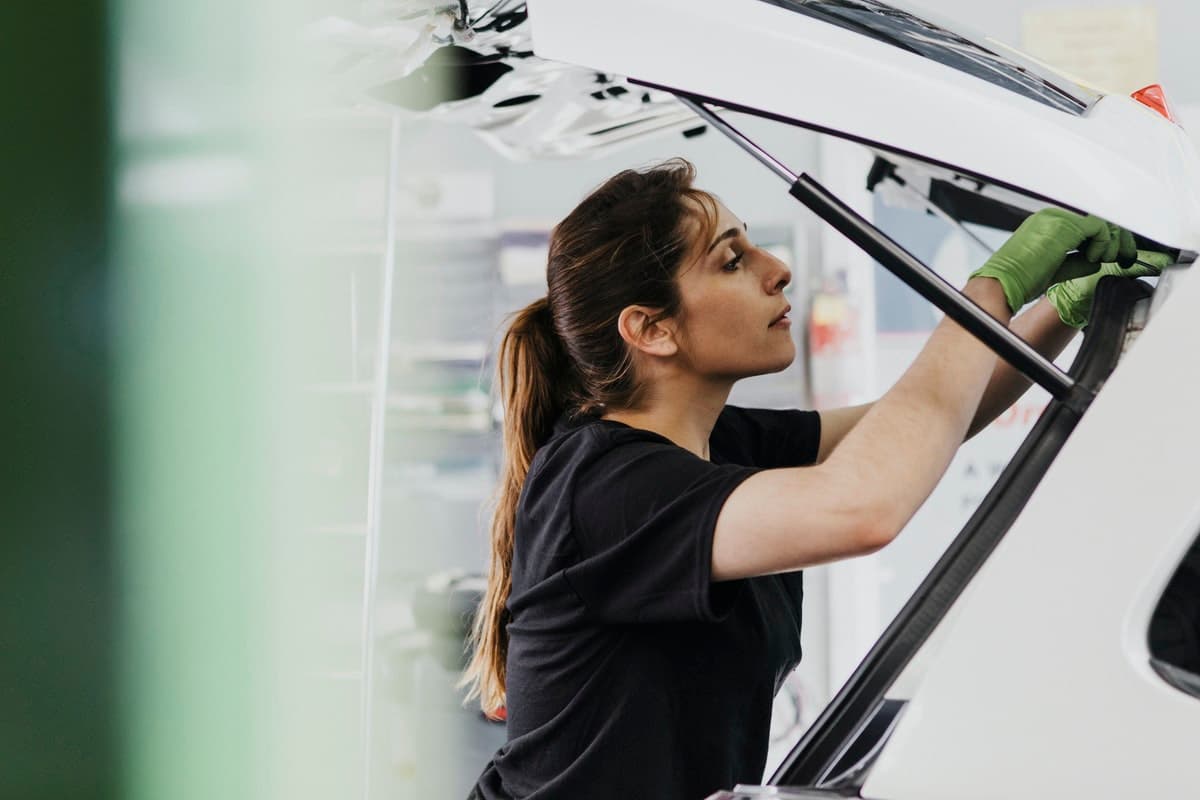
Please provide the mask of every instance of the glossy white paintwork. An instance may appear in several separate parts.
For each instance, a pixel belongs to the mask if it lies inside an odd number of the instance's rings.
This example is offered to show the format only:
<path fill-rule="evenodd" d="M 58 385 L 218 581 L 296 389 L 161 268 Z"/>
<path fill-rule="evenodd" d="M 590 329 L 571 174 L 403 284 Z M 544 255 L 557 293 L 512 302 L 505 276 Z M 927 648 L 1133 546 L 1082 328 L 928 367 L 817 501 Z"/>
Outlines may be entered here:
<path fill-rule="evenodd" d="M 948 630 L 942 632 L 898 726 L 864 787 L 863 797 L 893 800 L 986 799 L 1034 796 L 1122 800 L 1135 797 L 1184 797 L 1200 786 L 1200 700 L 1168 686 L 1148 665 L 1147 632 L 1151 612 L 1184 552 L 1200 531 L 1200 425 L 1194 424 L 1196 398 L 1200 391 L 1200 362 L 1180 354 L 1181 343 L 1195 340 L 1200 280 L 1184 275 L 1097 397 L 1020 516 L 958 603 Z"/>
<path fill-rule="evenodd" d="M 540 57 L 576 64 L 772 113 L 890 149 L 917 155 L 1017 187 L 1060 204 L 1097 214 L 1166 245 L 1200 252 L 1200 158 L 1183 130 L 1135 101 L 1121 96 L 1104 96 L 1082 117 L 1059 111 L 933 61 L 820 21 L 756 0 L 530 0 L 533 47 Z"/>

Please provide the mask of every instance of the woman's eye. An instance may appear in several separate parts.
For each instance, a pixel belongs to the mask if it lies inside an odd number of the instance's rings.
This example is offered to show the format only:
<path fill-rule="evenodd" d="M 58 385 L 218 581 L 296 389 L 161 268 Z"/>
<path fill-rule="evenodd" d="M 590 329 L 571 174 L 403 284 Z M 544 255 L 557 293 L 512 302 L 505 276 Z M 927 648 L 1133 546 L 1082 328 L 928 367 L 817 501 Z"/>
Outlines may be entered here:
<path fill-rule="evenodd" d="M 744 253 L 738 253 L 734 258 L 724 264 L 722 268 L 723 270 L 732 272 L 737 269 L 743 257 Z"/>

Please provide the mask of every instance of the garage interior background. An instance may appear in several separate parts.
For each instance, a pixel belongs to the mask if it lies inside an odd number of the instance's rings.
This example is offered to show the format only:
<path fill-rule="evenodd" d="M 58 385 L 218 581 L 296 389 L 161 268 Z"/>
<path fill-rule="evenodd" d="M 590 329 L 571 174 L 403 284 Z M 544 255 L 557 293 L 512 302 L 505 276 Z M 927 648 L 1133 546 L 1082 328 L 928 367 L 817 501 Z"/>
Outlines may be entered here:
<path fill-rule="evenodd" d="M 620 169 L 679 154 L 698 164 L 700 184 L 717 192 L 750 226 L 752 238 L 775 247 L 794 268 L 791 303 L 807 310 L 808 325 L 794 328 L 803 356 L 786 372 L 741 383 L 730 402 L 758 406 L 826 407 L 870 400 L 886 389 L 907 365 L 936 321 L 928 305 L 788 198 L 776 178 L 716 134 L 664 136 L 590 161 L 519 163 L 504 159 L 468 130 L 431 122 L 408 122 L 401 128 L 405 223 L 444 233 L 435 258 L 430 250 L 409 251 L 408 273 L 426 288 L 398 287 L 397 304 L 408 303 L 416 328 L 462 348 L 454 368 L 443 366 L 441 419 L 424 416 L 440 401 L 433 401 L 397 435 L 413 443 L 443 442 L 427 460 L 402 462 L 430 478 L 419 490 L 393 467 L 384 505 L 377 634 L 390 625 L 406 630 L 406 594 L 430 575 L 486 563 L 486 519 L 477 516 L 495 470 L 495 432 L 485 436 L 486 352 L 503 315 L 544 294 L 545 238 L 550 227 L 590 188 Z M 974 509 L 1036 419 L 1048 396 L 1035 389 L 993 426 L 964 447 L 937 491 L 895 544 L 868 559 L 857 559 L 806 572 L 805 660 L 777 699 L 769 773 L 845 679 Z M 1197 13 L 1181 4 L 1116 8 L 1048 7 L 1029 3 L 970 4 L 924 3 L 924 7 L 982 30 L 1106 88 L 1128 92 L 1161 81 L 1185 122 L 1200 117 L 1200 89 L 1184 43 L 1172 48 L 1170 28 Z M 412 672 L 395 672 L 395 751 L 371 759 L 392 758 L 391 779 L 412 776 L 415 786 L 449 794 L 463 792 L 504 735 L 481 722 L 463 725 L 452 697 L 452 674 L 407 648 L 407 637 L 389 663 L 413 660 Z M 795 171 L 809 171 L 958 285 L 988 254 L 965 236 L 901 198 L 892 206 L 864 190 L 871 157 L 863 148 L 781 126 L 743 119 L 744 129 Z M 400 518 L 411 533 L 401 546 L 385 532 Z M 437 753 L 457 753 L 442 768 L 422 770 Z M 467 434 L 471 414 L 481 429 Z M 1059 362 L 1070 363 L 1074 347 Z"/>
<path fill-rule="evenodd" d="M 769 243 L 794 266 L 791 303 L 810 318 L 794 329 L 808 365 L 739 385 L 731 401 L 749 405 L 818 407 L 871 400 L 903 370 L 936 320 L 926 305 L 790 199 L 769 173 L 715 134 L 660 136 L 591 160 L 515 162 L 503 157 L 466 127 L 392 116 L 378 103 L 316 116 L 305 144 L 318 202 L 297 212 L 311 226 L 313 250 L 299 256 L 316 298 L 312 347 L 297 372 L 316 426 L 305 428 L 303 458 L 315 504 L 298 521 L 297 551 L 325 591 L 308 596 L 301 691 L 325 705 L 330 723 L 321 759 L 340 752 L 342 766 L 322 773 L 329 787 L 352 784 L 369 796 L 461 796 L 503 737 L 503 727 L 461 706 L 456 690 L 459 639 L 433 629 L 419 607 L 437 608 L 441 587 L 486 565 L 487 501 L 495 483 L 499 438 L 490 392 L 491 353 L 505 315 L 544 293 L 545 239 L 550 228 L 591 187 L 622 168 L 681 154 L 697 164 L 701 181 L 747 221 L 756 240 Z M 1047 401 L 1035 390 L 1011 413 L 965 447 L 941 486 L 897 544 L 872 557 L 808 571 L 805 625 L 806 659 L 777 701 L 769 771 L 843 681 L 982 497 Z M 1124 92 L 1161 80 L 1187 120 L 1200 91 L 1186 58 L 1187 43 L 1172 47 L 1170 37 L 1200 15 L 1184 5 L 1052 12 L 1017 2 L 972 8 L 947 3 L 935 10 L 1019 45 L 1036 44 L 1094 81 L 1120 81 Z M 871 157 L 861 148 L 777 125 L 746 123 L 751 133 L 795 170 L 810 171 L 958 284 L 986 255 L 970 240 L 919 209 L 889 206 L 863 189 Z"/>
<path fill-rule="evenodd" d="M 313 2 L 302 8 L 221 0 L 199 7 L 166 10 L 147 0 L 125 0 L 108 7 L 112 103 L 111 313 L 114 518 L 113 671 L 109 764 L 95 780 L 113 790 L 65 796 L 211 797 L 461 797 L 503 737 L 502 727 L 461 706 L 454 688 L 457 641 L 422 626 L 417 605 L 459 574 L 484 570 L 487 513 L 498 447 L 488 361 L 503 316 L 544 292 L 544 244 L 548 229 L 591 187 L 620 169 L 679 154 L 697 164 L 701 184 L 717 193 L 793 266 L 792 305 L 811 319 L 793 328 L 809 366 L 745 382 L 730 401 L 750 405 L 816 407 L 873 399 L 903 369 L 935 321 L 923 305 L 790 199 L 777 180 L 720 136 L 671 134 L 589 161 L 514 163 L 463 128 L 393 116 L 381 105 L 349 111 L 313 110 L 325 77 L 297 45 L 296 31 L 324 16 L 355 12 L 363 3 Z M 897 544 L 870 558 L 807 572 L 804 662 L 777 703 L 771 764 L 782 756 L 837 688 L 980 499 L 1046 400 L 1032 391 L 1015 410 L 964 448 L 946 480 Z M 1123 92 L 1159 81 L 1194 138 L 1200 130 L 1200 76 L 1194 46 L 1200 7 L 1189 0 L 1165 0 L 1133 6 L 927 0 L 921 5 Z M 745 125 L 795 171 L 809 171 L 957 283 L 981 257 L 979 246 L 918 210 L 887 205 L 862 189 L 870 159 L 864 150 L 779 126 Z M 22 797 L 63 782 L 61 761 L 32 746 L 7 779 Z M 76 291 L 82 308 L 104 293 L 86 284 Z M 63 710 L 67 722 L 88 711 Z"/>

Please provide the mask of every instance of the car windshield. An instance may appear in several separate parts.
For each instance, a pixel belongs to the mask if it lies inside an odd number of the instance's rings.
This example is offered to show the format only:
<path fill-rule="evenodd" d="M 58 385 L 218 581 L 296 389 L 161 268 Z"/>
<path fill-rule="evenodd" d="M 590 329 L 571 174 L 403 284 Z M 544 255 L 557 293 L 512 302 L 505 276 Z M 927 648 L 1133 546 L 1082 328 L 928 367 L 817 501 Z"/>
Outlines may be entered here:
<path fill-rule="evenodd" d="M 1080 116 L 1099 98 L 1098 94 L 1044 68 L 1011 51 L 1001 55 L 995 48 L 903 9 L 874 0 L 762 0 L 773 5 L 830 23 L 935 61 L 1059 110 Z"/>

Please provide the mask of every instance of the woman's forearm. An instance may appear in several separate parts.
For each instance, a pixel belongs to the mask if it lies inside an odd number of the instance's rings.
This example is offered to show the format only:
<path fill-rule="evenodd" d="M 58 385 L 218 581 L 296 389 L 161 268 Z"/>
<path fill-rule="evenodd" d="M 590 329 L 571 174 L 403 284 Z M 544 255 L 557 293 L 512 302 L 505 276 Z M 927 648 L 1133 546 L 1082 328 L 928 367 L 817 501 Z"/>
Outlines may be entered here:
<path fill-rule="evenodd" d="M 1013 320 L 1010 329 L 1027 342 L 1039 353 L 1051 360 L 1058 356 L 1075 335 L 1076 329 L 1064 324 L 1051 304 L 1043 297 L 1027 310 Z M 997 359 L 996 366 L 985 389 L 977 411 L 967 434 L 967 439 L 984 428 L 1018 400 L 1032 384 L 1029 379 L 1003 359 Z"/>
<path fill-rule="evenodd" d="M 932 491 L 964 438 L 995 368 L 996 357 L 989 348 L 947 317 L 934 331 L 925 347 L 899 381 L 849 431 L 824 465 L 833 471 L 846 472 L 844 477 L 869 497 L 869 503 L 884 538 L 895 535 Z M 989 278 L 976 278 L 968 283 L 964 293 L 1001 321 L 1009 321 L 1009 308 L 998 283 Z"/>

